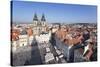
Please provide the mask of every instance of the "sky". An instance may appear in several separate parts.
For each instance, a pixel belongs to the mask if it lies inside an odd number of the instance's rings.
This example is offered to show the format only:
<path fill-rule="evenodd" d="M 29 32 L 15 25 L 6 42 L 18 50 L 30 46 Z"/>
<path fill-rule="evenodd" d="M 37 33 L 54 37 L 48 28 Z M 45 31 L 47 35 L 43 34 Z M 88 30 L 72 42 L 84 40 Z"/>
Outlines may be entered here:
<path fill-rule="evenodd" d="M 39 20 L 40 19 L 41 19 L 42 14 L 44 14 L 47 22 L 52 23 L 56 22 L 63 23 L 96 23 L 97 21 L 97 7 L 92 5 L 93 6 L 89 5 L 83 5 L 67 4 L 55 3 L 51 3 L 35 2 L 31 1 L 33 2 L 28 1 L 30 2 L 26 1 L 15 1 L 11 2 L 12 6 L 11 5 L 12 11 L 12 21 L 18 23 L 29 23 L 33 22 L 33 18 L 35 13 L 37 14 Z"/>

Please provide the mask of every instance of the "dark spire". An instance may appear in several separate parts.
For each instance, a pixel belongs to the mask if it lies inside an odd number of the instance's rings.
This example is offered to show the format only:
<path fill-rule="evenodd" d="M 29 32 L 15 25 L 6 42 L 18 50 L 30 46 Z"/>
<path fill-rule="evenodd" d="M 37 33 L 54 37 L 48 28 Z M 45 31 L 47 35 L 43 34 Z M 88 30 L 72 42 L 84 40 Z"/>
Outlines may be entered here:
<path fill-rule="evenodd" d="M 44 14 L 42 14 L 41 22 L 42 21 L 46 21 Z"/>
<path fill-rule="evenodd" d="M 38 21 L 38 18 L 36 12 L 34 15 L 33 21 Z"/>

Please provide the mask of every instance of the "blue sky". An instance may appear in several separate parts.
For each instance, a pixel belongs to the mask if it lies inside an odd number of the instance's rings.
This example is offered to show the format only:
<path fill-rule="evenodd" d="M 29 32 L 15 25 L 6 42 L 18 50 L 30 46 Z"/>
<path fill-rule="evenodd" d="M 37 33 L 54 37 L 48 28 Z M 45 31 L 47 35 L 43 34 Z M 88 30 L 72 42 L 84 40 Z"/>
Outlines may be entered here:
<path fill-rule="evenodd" d="M 37 2 L 20 1 L 19 1 L 13 1 L 12 8 L 12 16 L 13 22 L 22 23 L 26 23 L 33 22 L 34 13 L 37 13 L 38 18 L 41 19 L 42 14 L 44 13 L 46 18 L 47 22 L 51 23 L 55 22 L 59 22 L 63 23 L 61 22 L 72 23 L 78 23 L 76 22 L 81 23 L 93 23 L 97 22 L 97 8 L 96 6 L 82 5 L 66 4 L 49 3 Z"/>

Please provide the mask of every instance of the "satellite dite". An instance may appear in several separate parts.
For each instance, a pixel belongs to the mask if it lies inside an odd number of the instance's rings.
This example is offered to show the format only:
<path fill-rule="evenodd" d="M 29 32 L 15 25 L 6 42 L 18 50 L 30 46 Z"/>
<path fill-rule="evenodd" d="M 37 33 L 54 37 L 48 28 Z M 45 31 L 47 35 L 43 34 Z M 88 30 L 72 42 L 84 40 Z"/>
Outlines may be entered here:
<path fill-rule="evenodd" d="M 72 4 L 54 3 L 39 2 L 27 1 L 11 1 L 11 66 L 15 66 L 34 65 L 53 64 L 69 63 L 88 62 L 97 61 L 97 47 L 98 49 L 97 42 L 97 6 L 93 5 L 86 5 Z"/>

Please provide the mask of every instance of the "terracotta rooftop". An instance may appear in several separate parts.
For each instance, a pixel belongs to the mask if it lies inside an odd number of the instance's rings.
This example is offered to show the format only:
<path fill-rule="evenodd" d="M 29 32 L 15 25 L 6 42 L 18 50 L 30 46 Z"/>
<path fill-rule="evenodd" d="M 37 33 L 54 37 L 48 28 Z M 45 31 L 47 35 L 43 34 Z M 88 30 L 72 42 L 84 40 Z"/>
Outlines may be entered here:
<path fill-rule="evenodd" d="M 67 45 L 73 45 L 81 42 L 82 38 L 83 38 L 81 34 L 79 32 L 75 31 L 76 35 L 75 37 L 72 37 L 69 33 L 73 31 L 68 31 L 64 29 L 61 29 L 56 32 L 56 36 L 63 42 Z"/>
<path fill-rule="evenodd" d="M 28 28 L 27 30 L 27 34 L 30 36 L 34 35 L 33 34 L 33 32 L 32 28 Z"/>
<path fill-rule="evenodd" d="M 17 29 L 13 29 L 11 32 L 11 40 L 13 41 L 17 41 L 19 38 L 20 31 Z"/>

